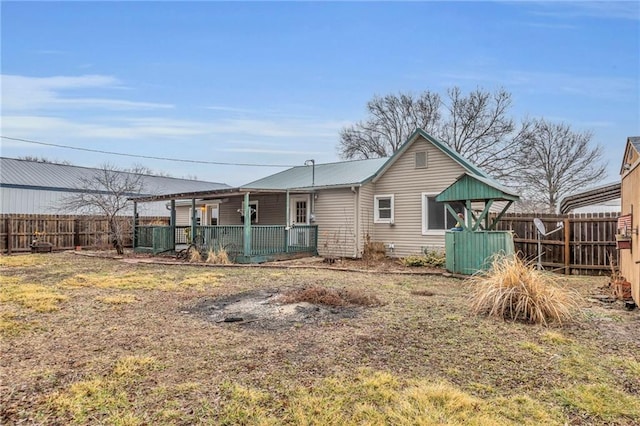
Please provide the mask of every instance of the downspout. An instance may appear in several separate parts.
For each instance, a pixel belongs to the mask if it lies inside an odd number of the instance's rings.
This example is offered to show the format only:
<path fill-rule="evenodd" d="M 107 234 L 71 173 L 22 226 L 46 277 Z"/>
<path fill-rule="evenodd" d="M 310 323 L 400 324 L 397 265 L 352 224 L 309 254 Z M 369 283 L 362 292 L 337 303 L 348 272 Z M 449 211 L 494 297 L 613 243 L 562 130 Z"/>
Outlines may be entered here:
<path fill-rule="evenodd" d="M 359 222 L 360 211 L 359 198 L 359 189 L 358 191 L 355 186 L 350 187 L 354 195 L 354 242 L 355 244 L 352 258 L 358 258 L 360 241 Z"/>

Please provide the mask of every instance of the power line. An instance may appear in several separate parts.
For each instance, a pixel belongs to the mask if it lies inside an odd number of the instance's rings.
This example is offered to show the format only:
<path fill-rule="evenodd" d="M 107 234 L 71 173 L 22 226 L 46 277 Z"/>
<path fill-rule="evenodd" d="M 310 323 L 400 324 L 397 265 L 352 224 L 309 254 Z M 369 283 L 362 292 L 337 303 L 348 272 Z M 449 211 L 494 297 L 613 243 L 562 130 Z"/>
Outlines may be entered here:
<path fill-rule="evenodd" d="M 68 149 L 89 152 L 128 157 L 150 159 L 168 161 L 187 163 L 208 164 L 213 165 L 236 166 L 265 167 L 296 167 L 292 165 L 272 164 L 240 163 L 222 162 L 199 160 L 181 159 L 153 156 L 121 153 L 109 151 L 77 147 L 31 140 L 11 137 L 0 135 L 0 138 L 27 143 L 48 146 Z"/>

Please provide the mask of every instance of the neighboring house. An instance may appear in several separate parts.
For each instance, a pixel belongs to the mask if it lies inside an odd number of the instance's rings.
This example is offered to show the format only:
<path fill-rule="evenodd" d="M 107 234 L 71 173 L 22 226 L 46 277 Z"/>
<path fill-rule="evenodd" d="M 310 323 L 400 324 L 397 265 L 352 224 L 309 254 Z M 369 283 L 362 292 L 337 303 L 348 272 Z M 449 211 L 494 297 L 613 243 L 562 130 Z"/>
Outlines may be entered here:
<path fill-rule="evenodd" d="M 636 304 L 640 306 L 640 183 L 640 137 L 628 137 L 620 171 L 621 177 L 621 216 L 618 222 L 618 234 L 623 240 L 618 241 L 620 270 L 621 275 L 631 283 L 632 296 Z"/>
<path fill-rule="evenodd" d="M 100 172 L 100 169 L 0 157 L 0 214 L 55 214 L 74 213 L 59 210 L 64 198 L 78 192 L 88 192 L 81 187 L 82 179 L 88 179 Z M 157 195 L 170 193 L 220 189 L 229 187 L 224 184 L 209 182 L 148 175 L 143 175 L 144 183 L 144 195 Z M 165 203 L 149 203 L 139 214 L 149 216 L 169 216 L 170 212 L 166 207 Z"/>
<path fill-rule="evenodd" d="M 280 244 L 284 238 L 291 246 L 302 240 L 316 239 L 316 246 L 307 248 L 323 256 L 360 257 L 367 241 L 383 242 L 389 256 L 400 257 L 421 253 L 425 248 L 444 247 L 445 230 L 454 226 L 456 219 L 446 212 L 445 203 L 435 203 L 435 197 L 465 172 L 490 180 L 489 176 L 450 148 L 421 130 L 417 130 L 392 157 L 294 167 L 236 188 L 196 193 L 142 198 L 141 202 L 176 200 L 176 225 L 191 224 L 192 206 L 196 206 L 196 222 L 208 223 L 211 218 L 206 211 L 218 211 L 217 226 L 243 225 L 244 201 L 249 200 L 252 227 L 257 233 L 263 225 L 280 226 L 277 231 L 289 236 L 275 238 Z M 255 243 L 255 233 L 242 241 Z"/>

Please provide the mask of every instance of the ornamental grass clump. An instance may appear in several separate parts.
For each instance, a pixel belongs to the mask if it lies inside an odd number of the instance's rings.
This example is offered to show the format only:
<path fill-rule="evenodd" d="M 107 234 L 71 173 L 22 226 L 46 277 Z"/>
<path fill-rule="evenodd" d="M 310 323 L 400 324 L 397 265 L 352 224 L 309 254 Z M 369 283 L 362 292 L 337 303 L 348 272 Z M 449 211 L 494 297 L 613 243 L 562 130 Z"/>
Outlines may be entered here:
<path fill-rule="evenodd" d="M 559 287 L 551 274 L 536 269 L 533 263 L 524 261 L 515 256 L 498 256 L 493 259 L 491 269 L 479 273 L 470 279 L 472 285 L 471 306 L 474 313 L 500 317 L 506 320 L 518 321 L 546 325 L 550 322 L 562 323 L 572 320 L 578 307 L 578 294 Z"/>

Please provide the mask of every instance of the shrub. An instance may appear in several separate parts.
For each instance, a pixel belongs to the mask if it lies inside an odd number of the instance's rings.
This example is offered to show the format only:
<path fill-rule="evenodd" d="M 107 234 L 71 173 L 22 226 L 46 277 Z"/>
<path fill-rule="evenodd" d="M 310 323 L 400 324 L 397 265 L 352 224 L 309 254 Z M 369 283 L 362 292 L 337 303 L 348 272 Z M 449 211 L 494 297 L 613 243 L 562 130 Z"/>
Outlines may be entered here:
<path fill-rule="evenodd" d="M 436 250 L 432 250 L 424 249 L 424 255 L 415 255 L 409 256 L 403 259 L 402 260 L 403 265 L 407 266 L 416 267 L 424 267 L 428 266 L 432 267 L 441 268 L 445 266 L 446 259 L 444 253 L 440 251 Z"/>
<path fill-rule="evenodd" d="M 551 321 L 561 323 L 572 319 L 574 311 L 578 308 L 578 295 L 561 288 L 556 285 L 551 275 L 537 270 L 532 262 L 524 262 L 517 256 L 498 256 L 493 259 L 491 270 L 481 272 L 469 279 L 472 285 L 471 308 L 477 314 L 484 313 L 506 319 L 546 325 Z"/>
<path fill-rule="evenodd" d="M 384 243 L 382 242 L 371 241 L 371 236 L 367 233 L 365 237 L 365 241 L 362 258 L 366 262 L 378 262 L 382 260 L 386 257 L 386 249 Z"/>
<path fill-rule="evenodd" d="M 202 262 L 202 257 L 200 253 L 197 249 L 193 248 L 188 249 L 188 253 L 187 257 L 189 262 L 196 263 Z"/>
<path fill-rule="evenodd" d="M 230 264 L 231 262 L 228 256 L 227 252 L 224 248 L 220 248 L 217 252 L 212 249 L 209 250 L 206 260 L 206 263 L 219 264 Z"/>
<path fill-rule="evenodd" d="M 348 306 L 352 305 L 369 306 L 379 305 L 380 301 L 375 296 L 362 291 L 346 289 L 339 289 L 327 288 L 319 286 L 314 286 L 305 288 L 296 289 L 283 293 L 280 299 L 281 302 L 287 304 L 291 303 L 306 302 L 314 304 L 321 304 L 329 306 Z"/>

